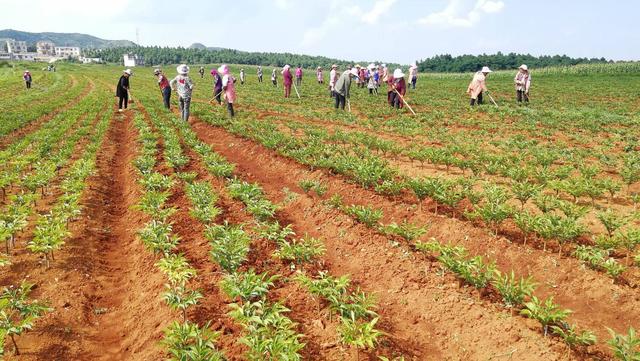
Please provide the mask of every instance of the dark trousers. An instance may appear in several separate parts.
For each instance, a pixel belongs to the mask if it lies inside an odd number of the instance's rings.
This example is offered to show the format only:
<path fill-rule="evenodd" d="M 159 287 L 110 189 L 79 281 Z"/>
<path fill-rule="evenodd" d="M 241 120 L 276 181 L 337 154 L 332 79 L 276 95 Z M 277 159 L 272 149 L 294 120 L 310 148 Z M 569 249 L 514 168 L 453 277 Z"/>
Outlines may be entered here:
<path fill-rule="evenodd" d="M 277 80 L 273 79 L 272 78 L 272 83 L 275 88 L 277 85 Z"/>
<path fill-rule="evenodd" d="M 170 104 L 171 90 L 172 89 L 168 86 L 163 89 L 162 88 L 162 93 L 164 106 L 166 109 L 170 109 Z"/>
<path fill-rule="evenodd" d="M 339 108 L 343 110 L 345 109 L 346 99 L 346 97 L 337 92 L 335 92 L 335 108 L 337 109 Z"/>
<path fill-rule="evenodd" d="M 517 94 L 517 102 L 523 102 L 523 101 L 527 103 L 529 102 L 529 100 L 528 96 L 525 91 L 522 91 L 518 90 L 516 96 Z"/>
<path fill-rule="evenodd" d="M 477 97 L 477 101 L 476 99 L 471 99 L 470 101 L 470 105 L 473 106 L 476 104 L 480 105 L 483 104 L 483 97 L 482 92 L 480 92 Z"/>
<path fill-rule="evenodd" d="M 128 95 L 125 91 L 125 93 L 119 96 L 119 109 L 127 109 L 128 103 Z"/>
<path fill-rule="evenodd" d="M 26 88 L 29 89 L 31 88 L 31 81 L 26 81 Z"/>
<path fill-rule="evenodd" d="M 222 100 L 221 97 L 222 91 L 220 90 L 214 90 L 214 93 L 215 99 L 219 105 L 222 104 Z"/>
<path fill-rule="evenodd" d="M 227 108 L 228 112 L 231 117 L 234 117 L 235 113 L 233 107 L 233 103 L 227 103 Z"/>
<path fill-rule="evenodd" d="M 417 77 L 412 77 L 411 81 L 412 89 L 415 89 L 416 87 Z"/>
<path fill-rule="evenodd" d="M 302 78 L 301 77 L 297 77 L 296 80 L 296 84 L 297 86 L 301 86 L 302 80 Z"/>
<path fill-rule="evenodd" d="M 263 77 L 262 76 L 258 76 L 259 83 L 262 83 L 263 81 Z"/>
<path fill-rule="evenodd" d="M 395 92 L 391 92 L 390 99 L 390 105 L 395 108 L 399 109 L 402 108 L 403 104 L 400 95 Z"/>

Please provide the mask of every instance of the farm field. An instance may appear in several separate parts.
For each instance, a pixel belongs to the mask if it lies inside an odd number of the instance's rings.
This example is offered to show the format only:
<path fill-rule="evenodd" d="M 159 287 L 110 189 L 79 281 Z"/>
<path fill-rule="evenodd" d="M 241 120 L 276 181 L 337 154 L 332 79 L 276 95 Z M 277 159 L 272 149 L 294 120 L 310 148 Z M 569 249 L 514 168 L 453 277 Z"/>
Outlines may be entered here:
<path fill-rule="evenodd" d="M 640 354 L 630 329 L 640 328 L 640 67 L 625 63 L 532 71 L 531 105 L 516 106 L 512 72 L 495 72 L 486 81 L 497 103 L 470 109 L 465 91 L 472 74 L 421 74 L 416 88 L 405 97 L 418 115 L 387 107 L 385 95 L 369 95 L 366 88 L 351 87 L 351 113 L 335 111 L 328 91 L 308 69 L 298 97 L 284 99 L 281 84 L 258 83 L 254 68 L 246 65 L 247 83 L 237 82 L 236 118 L 227 117 L 226 107 L 211 103 L 212 83 L 207 71 L 203 80 L 191 66 L 195 87 L 189 123 L 180 120 L 174 91 L 171 111 L 165 110 L 151 67 L 133 69 L 130 110 L 118 114 L 114 91 L 122 67 L 61 64 L 55 73 L 34 71 L 33 89 L 23 91 L 19 69 L 0 69 L 0 92 L 16 95 L 0 99 L 0 208 L 0 284 L 2 288 L 0 322 L 6 360 L 632 360 Z M 176 67 L 164 67 L 170 79 Z M 241 66 L 232 66 L 236 78 Z"/>

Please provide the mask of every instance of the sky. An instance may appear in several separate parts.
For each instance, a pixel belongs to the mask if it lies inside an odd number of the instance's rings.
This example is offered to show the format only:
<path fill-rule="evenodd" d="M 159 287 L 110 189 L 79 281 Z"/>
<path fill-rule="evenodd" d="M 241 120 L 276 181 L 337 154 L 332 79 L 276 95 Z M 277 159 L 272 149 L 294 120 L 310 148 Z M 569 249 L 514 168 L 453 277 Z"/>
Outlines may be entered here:
<path fill-rule="evenodd" d="M 290 52 L 325 56 L 347 60 L 387 61 L 408 64 L 414 61 L 440 54 L 452 55 L 509 52 L 549 55 L 564 54 L 574 57 L 602 57 L 615 60 L 640 60 L 640 33 L 636 17 L 640 10 L 640 0 L 542 0 L 532 1 L 510 0 L 222 0 L 54 0 L 0 0 L 0 27 L 33 32 L 78 32 L 113 40 L 122 39 L 136 41 L 136 28 L 139 33 L 140 45 L 185 46 L 198 42 L 206 45 L 250 51 Z"/>

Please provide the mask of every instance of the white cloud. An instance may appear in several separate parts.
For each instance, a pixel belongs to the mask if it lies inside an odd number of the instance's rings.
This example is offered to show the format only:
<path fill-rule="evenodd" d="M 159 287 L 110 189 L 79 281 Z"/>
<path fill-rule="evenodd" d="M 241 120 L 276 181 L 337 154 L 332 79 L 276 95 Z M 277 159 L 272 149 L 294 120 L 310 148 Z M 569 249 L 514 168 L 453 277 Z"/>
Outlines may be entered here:
<path fill-rule="evenodd" d="M 472 27 L 480 20 L 483 14 L 498 13 L 504 8 L 504 1 L 482 0 L 449 0 L 449 3 L 444 10 L 430 14 L 418 20 L 418 23 L 425 25 L 434 25 L 448 27 Z"/>
<path fill-rule="evenodd" d="M 288 9 L 291 5 L 291 1 L 289 0 L 275 0 L 275 3 L 278 8 L 283 9 Z"/>
<path fill-rule="evenodd" d="M 361 21 L 370 25 L 376 24 L 381 15 L 382 15 L 389 11 L 393 5 L 398 0 L 377 0 L 371 10 L 365 13 L 361 17 Z"/>

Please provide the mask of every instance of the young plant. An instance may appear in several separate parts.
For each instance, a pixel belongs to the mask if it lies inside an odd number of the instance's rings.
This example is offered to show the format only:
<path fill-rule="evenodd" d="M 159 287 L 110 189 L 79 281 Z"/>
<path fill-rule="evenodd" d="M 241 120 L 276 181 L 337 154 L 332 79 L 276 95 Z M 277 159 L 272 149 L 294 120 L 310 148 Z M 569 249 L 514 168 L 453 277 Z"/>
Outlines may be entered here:
<path fill-rule="evenodd" d="M 522 306 L 526 298 L 531 296 L 536 287 L 536 284 L 533 280 L 532 276 L 525 278 L 521 277 L 517 280 L 513 271 L 503 274 L 497 268 L 494 272 L 494 276 L 491 283 L 502 296 L 505 306 L 510 308 Z"/>
<path fill-rule="evenodd" d="M 165 284 L 165 291 L 162 296 L 167 305 L 172 309 L 181 311 L 183 318 L 183 322 L 187 322 L 187 310 L 189 307 L 197 304 L 199 299 L 203 298 L 203 296 L 198 290 L 191 290 L 182 285 Z"/>
<path fill-rule="evenodd" d="M 553 297 L 548 298 L 543 302 L 539 300 L 536 296 L 532 296 L 530 301 L 524 303 L 524 308 L 520 313 L 525 316 L 537 320 L 542 324 L 545 336 L 547 335 L 549 327 L 553 325 L 557 325 L 564 321 L 571 312 L 570 310 L 562 309 L 553 302 Z"/>
<path fill-rule="evenodd" d="M 273 257 L 287 261 L 291 261 L 300 264 L 310 262 L 314 259 L 323 255 L 326 250 L 322 241 L 312 237 L 306 236 L 300 239 L 290 242 L 285 240 L 279 243 L 279 248 L 274 252 Z"/>
<path fill-rule="evenodd" d="M 342 316 L 338 331 L 340 335 L 340 342 L 356 349 L 356 360 L 359 360 L 360 349 L 366 350 L 375 348 L 379 341 L 379 338 L 384 334 L 375 328 L 378 318 L 374 318 L 369 321 L 364 321 Z"/>
<path fill-rule="evenodd" d="M 636 361 L 640 360 L 640 338 L 636 336 L 636 332 L 633 327 L 630 327 L 627 335 L 617 333 L 611 329 L 607 329 L 612 337 L 608 342 L 608 343 L 616 358 L 622 361 Z"/>
<path fill-rule="evenodd" d="M 15 339 L 16 337 L 33 328 L 34 322 L 46 312 L 53 311 L 45 303 L 37 300 L 29 300 L 29 295 L 33 286 L 27 283 L 23 283 L 18 287 L 5 287 L 0 296 L 0 335 L 2 339 L 0 339 L 0 346 L 2 346 L 7 336 L 10 338 L 14 347 L 15 355 L 20 355 L 19 349 Z M 0 347 L 0 356 L 3 354 L 4 348 Z"/>
<path fill-rule="evenodd" d="M 266 272 L 261 274 L 256 274 L 254 269 L 251 269 L 246 272 L 240 273 L 234 273 L 226 275 L 220 283 L 221 288 L 232 300 L 239 299 L 244 302 L 264 298 L 269 290 L 280 277 L 279 275 L 275 275 L 269 276 Z"/>
<path fill-rule="evenodd" d="M 168 352 L 171 356 L 171 361 L 222 361 L 226 360 L 224 354 L 215 347 L 215 342 L 221 333 L 211 331 L 207 322 L 201 329 L 197 324 L 186 321 L 182 323 L 175 321 L 164 331 L 165 336 L 161 343 L 165 346 Z"/>
<path fill-rule="evenodd" d="M 399 236 L 403 238 L 408 242 L 412 242 L 427 232 L 427 228 L 418 226 L 410 223 L 405 219 L 399 224 L 394 222 L 386 226 L 382 227 L 382 231 L 386 234 L 395 235 Z"/>
<path fill-rule="evenodd" d="M 218 225 L 208 226 L 205 232 L 205 236 L 210 242 L 211 249 L 210 254 L 213 261 L 220 265 L 220 267 L 228 273 L 232 273 L 236 271 L 239 266 L 244 262 L 249 251 L 250 237 L 245 233 L 240 225 L 230 225 L 225 221 L 224 225 Z"/>
<path fill-rule="evenodd" d="M 383 211 L 380 209 L 375 209 L 371 207 L 357 205 L 353 205 L 346 208 L 345 211 L 348 215 L 355 217 L 359 222 L 373 228 L 377 227 L 379 221 L 383 216 Z"/>
<path fill-rule="evenodd" d="M 576 347 L 593 345 L 597 342 L 597 338 L 594 333 L 588 330 L 585 330 L 580 333 L 576 330 L 576 325 L 564 325 L 562 326 L 552 325 L 551 328 L 552 333 L 562 338 L 565 342 L 571 349 L 575 349 Z"/>

